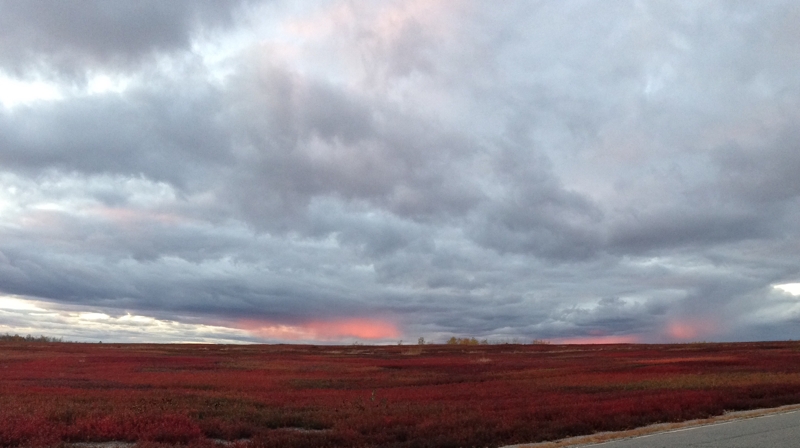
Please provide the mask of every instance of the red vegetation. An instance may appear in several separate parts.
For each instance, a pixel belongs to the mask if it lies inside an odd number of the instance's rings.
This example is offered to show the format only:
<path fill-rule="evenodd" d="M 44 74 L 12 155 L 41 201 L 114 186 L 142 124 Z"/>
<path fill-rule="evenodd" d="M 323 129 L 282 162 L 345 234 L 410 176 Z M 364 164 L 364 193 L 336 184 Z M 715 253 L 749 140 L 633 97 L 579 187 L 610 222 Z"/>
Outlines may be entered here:
<path fill-rule="evenodd" d="M 443 345 L 375 347 L 156 345 L 45 343 L 11 341 L 0 343 L 0 447 L 52 446 L 73 442 L 129 441 L 144 446 L 185 445 L 210 447 L 223 440 L 242 447 L 339 446 L 440 447 L 494 446 L 556 439 L 601 431 L 627 429 L 652 423 L 706 417 L 736 410 L 800 403 L 800 342 L 717 344 L 572 346 L 544 345 Z"/>

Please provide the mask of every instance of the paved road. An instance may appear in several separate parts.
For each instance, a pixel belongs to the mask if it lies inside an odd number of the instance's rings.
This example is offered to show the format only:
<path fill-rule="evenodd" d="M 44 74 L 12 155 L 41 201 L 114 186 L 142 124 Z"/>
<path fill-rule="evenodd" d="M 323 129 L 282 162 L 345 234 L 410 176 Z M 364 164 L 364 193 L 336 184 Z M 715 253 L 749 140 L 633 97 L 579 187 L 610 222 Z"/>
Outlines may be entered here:
<path fill-rule="evenodd" d="M 612 448 L 691 448 L 697 447 L 708 448 L 795 448 L 800 447 L 800 411 L 794 411 L 785 413 L 696 427 L 688 428 L 623 440 L 580 446 L 585 447 Z"/>

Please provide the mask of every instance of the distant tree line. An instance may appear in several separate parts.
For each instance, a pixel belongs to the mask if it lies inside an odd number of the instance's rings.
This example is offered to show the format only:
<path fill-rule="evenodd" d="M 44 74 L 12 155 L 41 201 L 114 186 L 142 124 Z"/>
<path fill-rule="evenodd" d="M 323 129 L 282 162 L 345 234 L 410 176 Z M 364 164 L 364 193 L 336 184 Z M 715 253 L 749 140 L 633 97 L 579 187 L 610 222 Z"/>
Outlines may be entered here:
<path fill-rule="evenodd" d="M 451 337 L 447 342 L 447 344 L 452 345 L 488 345 L 489 343 L 487 339 L 479 341 L 475 337 L 469 338 L 463 338 Z"/>
<path fill-rule="evenodd" d="M 481 345 L 514 344 L 524 344 L 518 340 L 520 339 L 515 338 L 511 340 L 491 341 L 487 339 L 478 340 L 474 337 L 466 338 L 461 338 L 453 336 L 445 343 L 449 345 Z M 540 339 L 533 339 L 529 344 L 535 345 L 550 344 L 550 340 Z M 418 339 L 418 345 L 431 344 L 425 340 L 423 336 Z"/>
<path fill-rule="evenodd" d="M 18 334 L 11 335 L 7 333 L 4 335 L 0 335 L 0 341 L 17 342 L 34 342 L 55 343 L 59 343 L 64 342 L 62 338 L 50 337 L 42 335 L 35 337 L 29 334 L 25 336 L 21 336 Z"/>

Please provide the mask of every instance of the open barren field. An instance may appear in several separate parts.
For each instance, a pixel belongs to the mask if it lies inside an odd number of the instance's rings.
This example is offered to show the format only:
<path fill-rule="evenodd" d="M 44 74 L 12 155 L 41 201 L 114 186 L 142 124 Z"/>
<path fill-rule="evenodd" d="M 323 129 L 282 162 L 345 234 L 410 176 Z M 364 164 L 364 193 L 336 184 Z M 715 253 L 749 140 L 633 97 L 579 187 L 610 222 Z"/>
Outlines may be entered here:
<path fill-rule="evenodd" d="M 202 345 L 147 345 L 5 342 L 0 343 L 0 447 L 66 446 L 92 442 L 125 442 L 145 446 L 186 445 L 194 446 L 301 447 L 376 446 L 399 447 L 492 447 L 634 428 L 650 424 L 704 418 L 732 411 L 800 403 L 800 342 L 658 345 L 509 345 L 335 346 L 264 345 L 232 346 Z"/>

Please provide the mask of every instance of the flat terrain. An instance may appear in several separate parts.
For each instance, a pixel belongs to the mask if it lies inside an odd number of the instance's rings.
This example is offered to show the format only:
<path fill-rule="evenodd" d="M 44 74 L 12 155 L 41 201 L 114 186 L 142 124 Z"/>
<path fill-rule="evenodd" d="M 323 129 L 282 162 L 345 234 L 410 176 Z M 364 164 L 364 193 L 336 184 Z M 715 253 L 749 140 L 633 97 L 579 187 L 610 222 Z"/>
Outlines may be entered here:
<path fill-rule="evenodd" d="M 733 411 L 800 403 L 800 342 L 717 344 L 567 346 L 546 345 L 307 346 L 291 345 L 218 346 L 214 345 L 151 345 L 2 342 L 0 346 L 0 446 L 49 446 L 93 442 L 134 442 L 139 446 L 189 445 L 194 446 L 355 446 L 422 447 L 497 446 L 555 440 L 567 437 L 636 428 L 651 424 L 705 418 Z"/>

